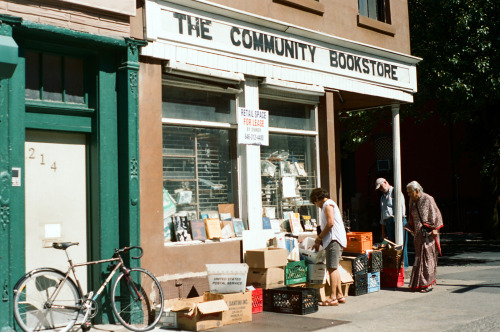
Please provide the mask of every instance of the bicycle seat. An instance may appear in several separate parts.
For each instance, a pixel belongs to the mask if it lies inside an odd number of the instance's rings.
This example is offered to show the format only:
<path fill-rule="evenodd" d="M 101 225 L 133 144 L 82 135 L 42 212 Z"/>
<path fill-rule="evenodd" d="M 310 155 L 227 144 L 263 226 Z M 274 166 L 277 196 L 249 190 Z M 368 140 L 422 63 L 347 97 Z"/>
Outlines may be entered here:
<path fill-rule="evenodd" d="M 77 242 L 54 242 L 52 245 L 52 247 L 56 249 L 65 250 L 70 247 L 74 245 L 79 245 L 79 243 Z"/>

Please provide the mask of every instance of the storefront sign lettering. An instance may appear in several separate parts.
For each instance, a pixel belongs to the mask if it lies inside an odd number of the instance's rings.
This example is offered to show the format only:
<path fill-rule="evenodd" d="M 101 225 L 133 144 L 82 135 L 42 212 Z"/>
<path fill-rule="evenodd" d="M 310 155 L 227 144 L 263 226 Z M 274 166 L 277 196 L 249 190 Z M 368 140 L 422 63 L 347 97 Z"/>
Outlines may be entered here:
<path fill-rule="evenodd" d="M 365 58 L 332 50 L 330 50 L 330 65 L 333 67 L 355 71 L 361 73 L 387 78 L 398 81 L 396 74 L 397 66 Z"/>
<path fill-rule="evenodd" d="M 237 118 L 238 126 L 238 143 L 242 144 L 263 145 L 267 146 L 269 144 L 268 123 L 269 112 L 262 110 L 255 110 L 244 108 L 238 108 Z"/>
<path fill-rule="evenodd" d="M 178 30 L 180 34 L 184 34 L 184 28 L 186 28 L 187 32 L 190 36 L 195 32 L 196 37 L 200 37 L 207 40 L 212 40 L 212 36 L 209 35 L 209 28 L 212 22 L 209 20 L 199 18 L 188 15 L 177 13 L 173 13 L 174 18 L 178 19 Z"/>
<path fill-rule="evenodd" d="M 229 40 L 233 47 L 242 48 L 249 50 L 315 64 L 318 59 L 317 54 L 317 47 L 313 45 L 273 35 L 234 26 L 230 26 L 225 29 L 223 35 L 228 33 Z M 325 65 L 338 70 L 354 72 L 363 75 L 368 75 L 391 80 L 398 81 L 397 71 L 398 66 L 351 54 L 330 49 L 321 49 L 323 56 L 321 56 L 319 61 Z M 209 41 L 213 40 L 211 29 L 213 26 L 211 20 L 176 12 L 172 12 L 173 18 L 178 22 L 177 26 L 178 34 L 192 36 Z M 325 63 L 329 59 L 329 64 Z"/>
<path fill-rule="evenodd" d="M 356 80 L 356 90 L 359 84 L 373 83 L 405 90 L 416 91 L 416 71 L 413 57 L 406 62 L 404 55 L 394 56 L 385 51 L 375 48 L 373 53 L 367 48 L 354 42 L 340 40 L 337 45 L 335 37 L 314 38 L 314 33 L 310 34 L 310 38 L 294 34 L 295 28 L 287 32 L 236 19 L 190 9 L 183 6 L 147 0 L 147 38 L 156 41 L 143 48 L 144 54 L 152 55 L 180 63 L 186 63 L 208 68 L 274 78 L 279 80 L 326 86 L 346 84 L 346 88 L 355 88 L 343 78 Z M 201 56 L 205 51 L 207 56 Z"/>
<path fill-rule="evenodd" d="M 314 62 L 314 57 L 316 49 L 315 46 L 273 36 L 246 29 L 240 29 L 237 27 L 232 27 L 230 31 L 230 38 L 233 46 L 242 46 L 247 49 L 252 49 L 256 51 L 274 54 L 300 60 Z"/>

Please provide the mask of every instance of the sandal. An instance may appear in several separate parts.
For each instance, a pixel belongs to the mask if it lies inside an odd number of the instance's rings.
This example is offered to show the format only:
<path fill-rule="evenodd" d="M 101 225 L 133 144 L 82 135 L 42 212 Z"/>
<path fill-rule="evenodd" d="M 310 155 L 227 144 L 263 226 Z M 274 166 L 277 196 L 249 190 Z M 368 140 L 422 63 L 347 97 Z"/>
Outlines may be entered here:
<path fill-rule="evenodd" d="M 432 291 L 433 289 L 432 287 L 428 287 L 419 291 L 422 293 L 427 293 Z"/>
<path fill-rule="evenodd" d="M 338 302 L 343 304 L 347 302 L 346 301 L 345 297 L 339 297 L 341 298 L 337 298 L 337 300 Z"/>
<path fill-rule="evenodd" d="M 333 300 L 329 299 L 331 300 L 328 300 L 320 302 L 319 303 L 320 306 L 337 306 L 339 305 L 339 301 L 337 299 Z"/>

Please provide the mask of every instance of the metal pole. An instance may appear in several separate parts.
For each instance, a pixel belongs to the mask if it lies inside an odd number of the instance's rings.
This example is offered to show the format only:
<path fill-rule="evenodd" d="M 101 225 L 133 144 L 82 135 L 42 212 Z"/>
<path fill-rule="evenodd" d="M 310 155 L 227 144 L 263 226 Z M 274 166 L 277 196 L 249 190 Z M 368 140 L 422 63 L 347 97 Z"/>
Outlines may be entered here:
<path fill-rule="evenodd" d="M 401 197 L 400 195 L 402 186 L 401 183 L 400 141 L 400 131 L 399 108 L 400 104 L 396 103 L 392 104 L 393 128 L 393 153 L 394 175 L 394 187 L 395 193 L 394 197 L 395 199 L 394 206 L 395 228 L 395 240 L 398 245 L 402 245 L 403 243 L 402 209 L 401 202 Z"/>

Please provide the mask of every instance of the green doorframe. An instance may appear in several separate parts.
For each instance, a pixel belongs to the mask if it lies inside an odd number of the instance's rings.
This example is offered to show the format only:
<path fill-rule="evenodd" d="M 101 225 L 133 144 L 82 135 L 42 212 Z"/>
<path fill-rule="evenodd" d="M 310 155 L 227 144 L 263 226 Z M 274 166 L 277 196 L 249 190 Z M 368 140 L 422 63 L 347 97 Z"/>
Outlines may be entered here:
<path fill-rule="evenodd" d="M 139 245 L 140 236 L 138 166 L 138 98 L 137 73 L 139 68 L 138 57 L 139 50 L 146 42 L 125 38 L 113 38 L 72 31 L 67 29 L 34 23 L 6 15 L 0 15 L 0 35 L 13 37 L 19 47 L 18 63 L 12 77 L 0 78 L 0 272 L 0 284 L 2 295 L 0 299 L 0 332 L 13 331 L 12 290 L 16 282 L 25 273 L 25 225 L 24 156 L 25 130 L 31 128 L 89 133 L 88 195 L 89 217 L 91 224 L 89 231 L 89 248 L 88 257 L 92 259 L 109 258 L 116 247 Z M 24 51 L 36 39 L 59 46 L 48 51 L 56 53 L 67 45 L 77 49 L 92 50 L 96 55 L 91 63 L 95 71 L 93 92 L 89 94 L 89 103 L 95 104 L 95 111 L 87 114 L 81 112 L 39 111 L 27 113 L 24 94 L 25 78 Z M 21 187 L 11 187 L 11 167 L 20 167 L 22 176 Z M 101 281 L 107 267 L 93 270 L 89 279 L 92 288 Z M 112 320 L 111 310 L 105 310 L 101 319 L 105 322 Z"/>
<path fill-rule="evenodd" d="M 138 100 L 139 54 L 140 47 L 145 46 L 146 42 L 140 42 L 129 38 L 125 38 L 128 45 L 127 51 L 122 58 L 120 66 L 118 70 L 118 86 L 119 96 L 118 100 L 119 146 L 119 156 L 120 172 L 119 176 L 120 180 L 120 193 L 124 195 L 127 199 L 120 199 L 120 214 L 122 222 L 120 225 L 120 246 L 140 245 L 140 221 L 139 198 L 140 194 L 139 183 L 139 131 L 138 114 L 139 104 Z M 130 266 L 140 266 L 139 260 L 132 260 L 128 262 Z"/>
<path fill-rule="evenodd" d="M 16 89 L 21 83 L 24 87 L 24 72 L 21 68 L 21 60 L 18 56 L 17 65 L 11 77 L 0 77 L 0 226 L 0 285 L 1 289 L 0 310 L 0 326 L 2 332 L 11 331 L 13 317 L 12 302 L 12 289 L 19 275 L 20 265 L 20 260 L 24 261 L 24 242 L 19 249 L 19 243 L 16 239 L 22 237 L 24 240 L 24 225 L 20 227 L 14 226 L 18 218 L 24 221 L 24 187 L 11 187 L 12 167 L 21 167 L 24 172 L 24 155 L 21 157 L 13 152 L 21 147 L 24 154 L 24 112 L 14 112 L 10 110 L 24 110 L 24 92 Z M 13 29 L 21 24 L 21 19 L 12 17 L 0 17 L 0 34 L 9 37 L 13 37 Z M 22 134 L 14 136 L 15 131 Z"/>

